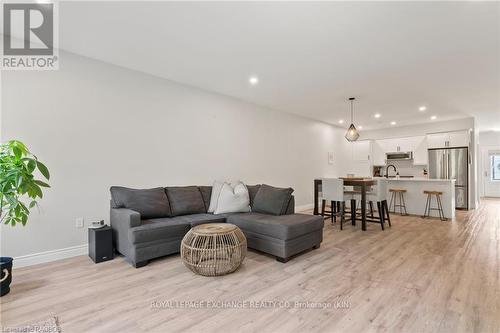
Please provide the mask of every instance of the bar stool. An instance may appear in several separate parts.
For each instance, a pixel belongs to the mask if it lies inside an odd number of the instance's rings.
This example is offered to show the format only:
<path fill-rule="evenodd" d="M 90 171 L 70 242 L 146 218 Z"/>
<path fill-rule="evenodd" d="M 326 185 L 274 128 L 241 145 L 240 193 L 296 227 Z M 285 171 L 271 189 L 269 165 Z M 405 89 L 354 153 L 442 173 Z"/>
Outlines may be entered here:
<path fill-rule="evenodd" d="M 389 189 L 390 194 L 391 192 L 391 197 L 389 207 L 389 211 L 391 210 L 391 206 L 393 208 L 392 212 L 396 214 L 396 207 L 400 207 L 399 208 L 400 215 L 404 215 L 408 215 L 406 208 L 404 196 L 404 193 L 406 193 L 406 189 Z M 399 199 L 399 204 L 397 204 L 397 199 Z M 403 210 L 404 210 L 404 214 L 403 214 Z"/>
<path fill-rule="evenodd" d="M 345 208 L 344 187 L 342 179 L 330 178 L 323 178 L 322 181 L 322 194 L 325 201 L 330 201 L 332 209 L 331 214 L 331 220 L 332 224 L 336 221 L 336 217 L 339 216 L 340 218 L 340 229 L 343 230 L 343 224 L 345 220 Z M 338 207 L 338 209 L 335 208 Z"/>
<path fill-rule="evenodd" d="M 444 217 L 444 212 L 442 206 L 441 199 L 441 195 L 444 193 L 439 191 L 434 191 L 424 190 L 424 194 L 428 195 L 427 196 L 426 206 L 423 218 L 428 217 L 430 217 L 430 211 L 433 210 L 437 210 L 439 213 L 439 217 L 441 221 L 447 221 L 447 218 Z M 432 198 L 433 194 L 436 198 L 436 202 L 438 207 L 431 207 L 432 205 Z"/>

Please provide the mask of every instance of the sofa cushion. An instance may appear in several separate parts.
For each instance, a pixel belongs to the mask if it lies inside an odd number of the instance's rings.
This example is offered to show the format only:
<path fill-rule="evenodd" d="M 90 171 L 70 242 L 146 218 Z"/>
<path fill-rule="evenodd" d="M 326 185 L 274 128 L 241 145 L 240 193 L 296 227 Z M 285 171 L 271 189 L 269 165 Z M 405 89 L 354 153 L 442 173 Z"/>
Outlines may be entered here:
<path fill-rule="evenodd" d="M 292 188 L 278 188 L 263 184 L 257 192 L 255 196 L 254 201 L 252 208 L 252 211 L 260 213 L 270 214 L 275 215 L 281 215 L 285 213 L 293 190 Z"/>
<path fill-rule="evenodd" d="M 142 220 L 140 226 L 135 227 L 128 229 L 128 236 L 131 243 L 135 244 L 165 240 L 169 240 L 181 238 L 188 232 L 191 227 L 190 224 L 181 217 L 175 217 L 171 218 L 162 218 Z"/>
<path fill-rule="evenodd" d="M 133 189 L 124 187 L 112 186 L 110 189 L 113 203 L 116 208 L 127 208 L 139 212 L 141 215 L 141 219 L 165 217 L 171 216 L 171 210 L 168 199 L 163 188 L 141 189 Z"/>
<path fill-rule="evenodd" d="M 199 186 L 199 189 L 201 193 L 204 203 L 205 207 L 205 211 L 208 211 L 210 204 L 212 190 L 212 186 Z"/>
<path fill-rule="evenodd" d="M 323 218 L 320 216 L 301 214 L 296 214 L 275 216 L 251 212 L 253 213 L 237 214 L 232 214 L 227 217 L 227 222 L 236 225 L 244 231 L 255 233 L 268 236 L 282 240 L 289 240 L 322 229 L 324 224 Z"/>
<path fill-rule="evenodd" d="M 204 201 L 200 191 L 197 186 L 187 186 L 183 187 L 166 187 L 165 190 L 167 194 L 173 216 L 202 213 L 206 213 Z"/>
<path fill-rule="evenodd" d="M 250 206 L 253 207 L 254 198 L 261 186 L 260 184 L 256 185 L 246 185 L 249 193 L 250 201 Z"/>
<path fill-rule="evenodd" d="M 223 214 L 217 215 L 205 213 L 201 214 L 194 214 L 182 216 L 178 217 L 180 218 L 187 223 L 192 227 L 193 227 L 200 224 L 209 223 L 222 223 L 226 222 L 226 218 L 229 214 Z"/>

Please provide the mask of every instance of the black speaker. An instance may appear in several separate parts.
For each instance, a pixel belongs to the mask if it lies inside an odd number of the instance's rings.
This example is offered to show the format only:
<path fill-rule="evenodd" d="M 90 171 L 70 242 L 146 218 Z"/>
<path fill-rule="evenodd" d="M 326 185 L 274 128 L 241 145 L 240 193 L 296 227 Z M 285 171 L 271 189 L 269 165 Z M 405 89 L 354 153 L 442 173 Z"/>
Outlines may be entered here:
<path fill-rule="evenodd" d="M 89 228 L 88 232 L 89 232 L 88 238 L 89 240 L 89 256 L 95 263 L 99 263 L 105 261 L 113 259 L 114 253 L 113 249 L 112 234 L 112 230 L 109 226 L 105 226 L 100 228 L 94 229 Z"/>

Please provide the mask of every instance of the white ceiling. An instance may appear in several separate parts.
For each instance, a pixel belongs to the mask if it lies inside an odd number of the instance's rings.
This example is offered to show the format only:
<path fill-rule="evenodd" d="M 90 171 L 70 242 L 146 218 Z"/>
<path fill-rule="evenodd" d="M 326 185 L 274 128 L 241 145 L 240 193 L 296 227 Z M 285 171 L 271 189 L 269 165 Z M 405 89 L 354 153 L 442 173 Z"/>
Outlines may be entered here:
<path fill-rule="evenodd" d="M 340 118 L 348 120 L 348 96 L 358 97 L 355 107 L 355 122 L 367 128 L 390 127 L 389 122 L 396 121 L 398 126 L 431 121 L 429 116 L 437 114 L 439 120 L 476 116 L 481 130 L 500 128 L 500 2 L 276 2 L 271 3 L 227 2 L 212 3 L 136 2 L 66 2 L 60 4 L 60 48 L 83 55 L 280 110 L 336 124 Z M 261 82 L 253 88 L 247 82 L 249 75 L 257 75 Z M 428 110 L 422 114 L 417 108 L 426 105 Z M 378 121 L 372 117 L 378 111 L 382 116 Z"/>

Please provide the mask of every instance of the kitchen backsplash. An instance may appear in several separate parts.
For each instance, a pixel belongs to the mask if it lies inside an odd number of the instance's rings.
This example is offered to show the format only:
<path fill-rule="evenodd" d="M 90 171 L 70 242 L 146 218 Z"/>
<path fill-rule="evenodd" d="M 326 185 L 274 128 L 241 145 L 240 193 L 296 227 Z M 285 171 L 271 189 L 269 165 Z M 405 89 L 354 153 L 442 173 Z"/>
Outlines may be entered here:
<path fill-rule="evenodd" d="M 423 172 L 424 167 L 427 171 L 428 170 L 427 166 L 421 166 L 423 165 L 415 166 L 414 166 L 412 161 L 391 161 L 390 165 L 391 164 L 395 165 L 400 176 L 405 176 L 424 177 Z M 391 167 L 389 171 L 390 176 L 395 175 L 393 168 Z M 384 176 L 386 172 L 386 167 L 381 168 Z"/>

